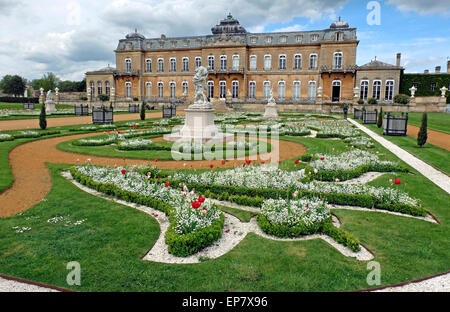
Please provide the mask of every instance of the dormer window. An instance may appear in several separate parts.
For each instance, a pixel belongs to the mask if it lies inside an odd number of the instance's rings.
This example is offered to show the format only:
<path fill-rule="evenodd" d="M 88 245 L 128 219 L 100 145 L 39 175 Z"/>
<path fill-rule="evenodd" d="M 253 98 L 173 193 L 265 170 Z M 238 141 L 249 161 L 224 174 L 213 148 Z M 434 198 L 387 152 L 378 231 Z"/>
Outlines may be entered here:
<path fill-rule="evenodd" d="M 188 41 L 190 40 L 185 40 L 183 43 L 184 47 L 188 47 L 190 42 Z"/>
<path fill-rule="evenodd" d="M 269 44 L 272 43 L 272 37 L 269 36 L 265 38 L 265 42 Z"/>
<path fill-rule="evenodd" d="M 177 41 L 173 41 L 171 42 L 172 48 L 176 48 L 177 46 Z"/>
<path fill-rule="evenodd" d="M 280 39 L 280 43 L 287 43 L 287 41 L 288 37 L 286 36 L 281 36 Z"/>
<path fill-rule="evenodd" d="M 165 44 L 165 42 L 163 41 L 159 41 L 159 46 L 160 48 L 164 48 Z"/>
<path fill-rule="evenodd" d="M 337 32 L 336 35 L 336 41 L 343 41 L 344 37 L 344 34 L 341 32 Z"/>
<path fill-rule="evenodd" d="M 296 38 L 296 42 L 299 43 L 301 43 L 303 40 L 303 36 L 302 35 L 298 35 L 294 38 Z"/>
<path fill-rule="evenodd" d="M 253 37 L 249 40 L 251 40 L 251 44 L 256 44 L 257 42 L 257 37 Z"/>
<path fill-rule="evenodd" d="M 319 35 L 318 34 L 314 34 L 312 35 L 311 36 L 311 41 L 315 42 L 318 41 Z"/>

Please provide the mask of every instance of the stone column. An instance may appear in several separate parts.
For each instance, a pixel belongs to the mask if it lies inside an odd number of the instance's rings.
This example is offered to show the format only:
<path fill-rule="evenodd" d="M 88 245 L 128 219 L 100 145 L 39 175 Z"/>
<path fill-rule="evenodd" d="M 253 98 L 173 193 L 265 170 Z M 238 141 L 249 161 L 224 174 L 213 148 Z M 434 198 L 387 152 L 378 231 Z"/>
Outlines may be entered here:
<path fill-rule="evenodd" d="M 39 101 L 40 104 L 44 104 L 45 102 L 45 98 L 44 89 L 42 88 L 40 88 L 40 92 Z"/>
<path fill-rule="evenodd" d="M 115 88 L 113 87 L 111 87 L 110 94 L 110 99 L 111 103 L 113 106 L 114 108 L 115 106 L 116 99 Z"/>
<path fill-rule="evenodd" d="M 89 86 L 87 89 L 87 96 L 88 106 L 91 107 L 92 97 L 91 93 L 91 89 Z"/>
<path fill-rule="evenodd" d="M 59 104 L 60 103 L 60 99 L 59 88 L 56 87 L 55 90 L 55 100 L 56 104 Z"/>

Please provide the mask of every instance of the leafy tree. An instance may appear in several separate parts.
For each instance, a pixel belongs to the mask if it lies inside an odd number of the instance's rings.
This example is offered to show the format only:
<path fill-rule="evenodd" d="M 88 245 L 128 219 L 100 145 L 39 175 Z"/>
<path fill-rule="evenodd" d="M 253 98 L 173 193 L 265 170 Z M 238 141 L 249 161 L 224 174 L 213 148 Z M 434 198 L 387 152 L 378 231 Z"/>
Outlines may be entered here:
<path fill-rule="evenodd" d="M 109 101 L 110 98 L 109 95 L 103 94 L 99 94 L 98 97 L 100 101 L 104 102 Z"/>
<path fill-rule="evenodd" d="M 24 93 L 26 88 L 26 80 L 21 77 L 17 75 L 11 76 L 13 75 L 6 75 L 2 80 L 0 83 L 1 88 L 4 93 L 16 96 L 23 96 Z"/>
<path fill-rule="evenodd" d="M 422 119 L 422 123 L 418 135 L 417 141 L 419 146 L 422 147 L 424 146 L 426 142 L 428 137 L 427 136 L 427 113 L 423 113 Z"/>
<path fill-rule="evenodd" d="M 33 80 L 32 84 L 33 88 L 33 89 L 38 90 L 43 87 L 44 91 L 53 90 L 57 87 L 60 82 L 60 79 L 53 73 L 49 72 L 45 74 L 44 74 L 42 78 L 40 79 Z"/>
<path fill-rule="evenodd" d="M 42 106 L 39 120 L 39 124 L 41 129 L 44 130 L 47 128 L 46 113 L 46 111 L 45 102 Z"/>
<path fill-rule="evenodd" d="M 377 127 L 380 128 L 382 127 L 383 123 L 383 111 L 381 106 L 380 110 L 377 123 Z"/>
<path fill-rule="evenodd" d="M 140 114 L 140 118 L 143 122 L 145 120 L 146 116 L 145 114 L 146 112 L 145 102 L 142 102 L 141 107 Z"/>

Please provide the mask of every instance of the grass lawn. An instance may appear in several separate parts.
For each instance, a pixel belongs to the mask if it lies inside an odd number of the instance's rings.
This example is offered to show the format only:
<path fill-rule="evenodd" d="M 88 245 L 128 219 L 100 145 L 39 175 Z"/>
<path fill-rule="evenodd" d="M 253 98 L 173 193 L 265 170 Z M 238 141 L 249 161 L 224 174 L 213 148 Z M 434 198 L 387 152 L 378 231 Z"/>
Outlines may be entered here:
<path fill-rule="evenodd" d="M 6 109 L 11 110 L 23 110 L 23 109 L 24 105 L 23 103 L 8 103 L 0 102 L 0 110 Z M 70 105 L 60 104 L 56 104 L 56 108 L 59 109 L 69 109 L 74 107 Z M 35 107 L 35 111 L 40 111 L 42 107 L 42 104 L 37 104 L 36 102 Z M 24 110 L 25 111 L 31 111 L 29 110 Z"/>
<path fill-rule="evenodd" d="M 433 145 L 427 143 L 421 148 L 417 146 L 417 139 L 408 136 L 404 137 L 396 136 L 382 136 L 386 139 L 390 141 L 414 155 L 425 162 L 450 176 L 450 152 Z M 380 135 L 382 135 L 383 130 L 374 125 L 363 125 L 371 130 Z"/>
<path fill-rule="evenodd" d="M 450 114 L 446 113 L 427 113 L 428 123 L 428 129 L 444 132 L 450 135 Z M 409 124 L 414 125 L 420 127 L 422 119 L 422 113 L 408 113 L 408 120 Z"/>

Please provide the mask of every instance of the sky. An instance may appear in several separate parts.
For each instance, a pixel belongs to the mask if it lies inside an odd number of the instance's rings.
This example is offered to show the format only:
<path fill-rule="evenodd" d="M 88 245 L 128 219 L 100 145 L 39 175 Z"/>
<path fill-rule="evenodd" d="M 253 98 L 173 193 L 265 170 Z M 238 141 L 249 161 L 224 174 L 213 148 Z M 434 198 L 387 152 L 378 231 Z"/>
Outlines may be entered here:
<path fill-rule="evenodd" d="M 115 66 L 115 49 L 120 39 L 136 29 L 146 37 L 175 36 L 204 35 L 211 34 L 211 28 L 230 12 L 250 32 L 268 32 L 327 29 L 340 16 L 352 27 L 356 27 L 359 44 L 357 52 L 357 65 L 363 65 L 375 58 L 388 63 L 395 64 L 396 53 L 402 53 L 402 64 L 408 72 L 423 72 L 426 68 L 433 72 L 436 66 L 441 66 L 444 72 L 450 53 L 450 0 L 389 0 L 379 1 L 357 0 L 285 0 L 281 1 L 265 0 L 111 0 L 58 0 L 0 0 L 0 77 L 9 74 L 18 74 L 30 80 L 42 77 L 45 72 L 53 72 L 63 80 L 82 80 L 86 71 L 96 70 L 110 65 Z"/>

